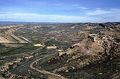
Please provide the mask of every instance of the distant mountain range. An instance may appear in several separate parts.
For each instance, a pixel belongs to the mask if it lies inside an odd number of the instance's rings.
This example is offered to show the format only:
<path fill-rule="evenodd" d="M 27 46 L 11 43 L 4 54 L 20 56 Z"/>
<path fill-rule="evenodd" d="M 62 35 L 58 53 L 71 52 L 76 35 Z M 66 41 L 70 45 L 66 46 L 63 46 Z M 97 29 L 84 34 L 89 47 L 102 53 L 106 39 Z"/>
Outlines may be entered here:
<path fill-rule="evenodd" d="M 0 21 L 0 25 L 10 25 L 23 24 L 40 24 L 40 22 L 18 22 L 6 21 Z M 41 23 L 42 23 L 42 22 L 41 21 Z"/>
<path fill-rule="evenodd" d="M 0 25 L 11 25 L 24 24 L 57 24 L 58 23 L 58 24 L 62 22 L 22 22 L 9 21 L 0 21 Z M 120 22 L 104 22 L 107 24 L 111 23 L 113 24 L 116 23 L 114 24 L 119 23 L 120 23 Z M 91 22 L 85 22 L 89 24 L 89 23 L 93 23 Z M 82 22 L 82 24 L 83 24 L 83 23 Z M 96 24 L 96 23 L 95 22 L 95 24 Z"/>
<path fill-rule="evenodd" d="M 7 21 L 0 21 L 0 25 L 11 25 L 24 24 L 57 24 L 57 22 L 19 22 Z"/>

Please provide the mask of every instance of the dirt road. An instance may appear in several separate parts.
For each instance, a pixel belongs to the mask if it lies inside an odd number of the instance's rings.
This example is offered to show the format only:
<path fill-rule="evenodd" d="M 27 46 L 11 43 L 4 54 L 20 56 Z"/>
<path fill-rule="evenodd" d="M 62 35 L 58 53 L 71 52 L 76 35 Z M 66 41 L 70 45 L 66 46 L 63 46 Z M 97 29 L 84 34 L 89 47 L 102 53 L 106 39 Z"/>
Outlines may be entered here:
<path fill-rule="evenodd" d="M 67 79 L 63 77 L 63 76 L 49 72 L 44 70 L 40 70 L 34 67 L 33 65 L 42 59 L 43 58 L 38 58 L 40 59 L 37 59 L 33 62 L 30 64 L 30 68 L 37 71 L 46 75 L 48 75 L 48 79 Z"/>

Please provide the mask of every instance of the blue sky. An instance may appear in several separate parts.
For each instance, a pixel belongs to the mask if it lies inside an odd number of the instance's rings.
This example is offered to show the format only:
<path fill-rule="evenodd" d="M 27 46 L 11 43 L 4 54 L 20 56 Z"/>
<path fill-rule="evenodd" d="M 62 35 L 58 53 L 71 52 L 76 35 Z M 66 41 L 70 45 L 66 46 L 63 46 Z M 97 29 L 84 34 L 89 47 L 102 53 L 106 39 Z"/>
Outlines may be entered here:
<path fill-rule="evenodd" d="M 35 22 L 111 22 L 120 21 L 120 0 L 0 0 L 0 21 L 18 21 Z"/>

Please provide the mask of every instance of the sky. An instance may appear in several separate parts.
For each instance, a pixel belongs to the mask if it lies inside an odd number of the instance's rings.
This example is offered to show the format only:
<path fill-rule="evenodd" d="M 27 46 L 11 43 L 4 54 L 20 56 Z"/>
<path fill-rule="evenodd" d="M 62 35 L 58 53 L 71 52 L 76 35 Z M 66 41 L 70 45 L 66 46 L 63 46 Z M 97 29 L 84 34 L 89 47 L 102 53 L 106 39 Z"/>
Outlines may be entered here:
<path fill-rule="evenodd" d="M 119 22 L 120 20 L 120 0 L 0 0 L 0 21 L 10 21 L 27 22 Z"/>

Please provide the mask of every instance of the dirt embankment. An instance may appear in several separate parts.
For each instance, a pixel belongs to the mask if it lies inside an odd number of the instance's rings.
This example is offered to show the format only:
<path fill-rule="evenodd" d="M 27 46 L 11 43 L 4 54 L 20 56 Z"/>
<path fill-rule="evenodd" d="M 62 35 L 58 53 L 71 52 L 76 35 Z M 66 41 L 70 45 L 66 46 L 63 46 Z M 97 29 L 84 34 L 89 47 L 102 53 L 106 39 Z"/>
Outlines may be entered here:
<path fill-rule="evenodd" d="M 18 37 L 19 36 L 14 35 L 14 32 L 17 30 L 10 28 L 12 29 L 0 29 L 0 33 L 1 31 L 0 36 L 0 43 L 27 43 L 29 42 L 25 40 Z"/>

